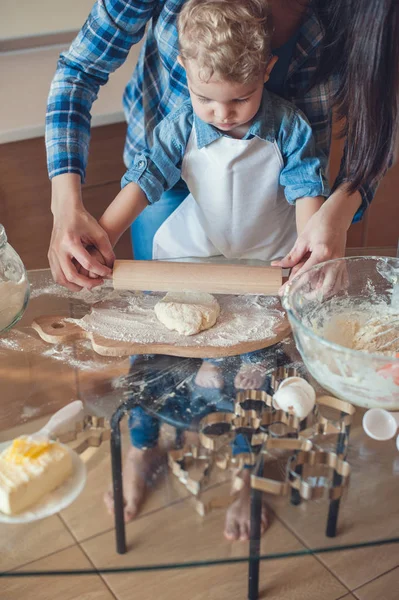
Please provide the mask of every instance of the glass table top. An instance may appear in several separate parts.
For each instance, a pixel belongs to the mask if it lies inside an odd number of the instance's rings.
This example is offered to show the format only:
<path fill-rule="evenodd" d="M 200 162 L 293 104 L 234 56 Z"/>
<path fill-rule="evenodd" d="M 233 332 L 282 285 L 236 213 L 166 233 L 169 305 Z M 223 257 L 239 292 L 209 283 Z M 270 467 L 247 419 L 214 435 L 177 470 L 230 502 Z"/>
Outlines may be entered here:
<path fill-rule="evenodd" d="M 87 469 L 87 485 L 70 506 L 43 520 L 17 524 L 0 523 L 0 568 L 3 588 L 17 576 L 101 573 L 112 589 L 112 574 L 126 573 L 125 586 L 131 575 L 141 571 L 200 567 L 198 578 L 209 572 L 204 565 L 228 566 L 245 579 L 249 555 L 250 475 L 255 468 L 265 479 L 286 484 L 298 449 L 282 449 L 269 441 L 296 435 L 291 426 L 278 422 L 266 429 L 259 426 L 256 401 L 269 399 L 273 391 L 271 374 L 284 366 L 306 375 L 291 337 L 262 352 L 204 363 L 198 359 L 162 356 L 102 357 L 94 352 L 88 339 L 55 345 L 42 341 L 30 325 L 38 315 L 81 317 L 89 311 L 92 303 L 101 299 L 100 293 L 71 293 L 53 284 L 49 270 L 29 272 L 32 294 L 22 321 L 0 338 L 0 443 L 40 429 L 52 414 L 72 400 L 79 399 L 84 403 L 85 417 L 74 431 L 67 431 L 60 438 L 79 454 Z M 336 537 L 326 537 L 326 527 L 330 504 L 327 492 L 317 500 L 300 499 L 291 487 L 282 485 L 285 494 L 263 494 L 269 525 L 260 542 L 261 563 L 271 562 L 280 573 L 279 562 L 303 555 L 304 569 L 317 570 L 321 564 L 343 581 L 342 596 L 356 584 L 356 566 L 378 576 L 383 562 L 385 570 L 398 566 L 396 544 L 399 540 L 399 507 L 395 496 L 399 488 L 399 455 L 394 441 L 376 442 L 365 436 L 361 424 L 364 410 L 356 408 L 342 459 L 350 464 L 350 476 L 341 501 Z M 111 416 L 123 406 L 121 424 L 123 455 L 127 553 L 121 555 L 116 552 L 114 522 L 112 512 L 110 430 Z M 321 433 L 316 416 L 298 435 L 312 443 L 315 452 L 333 453 L 337 451 L 339 421 L 344 413 L 332 417 L 320 410 L 333 425 Z M 332 469 L 321 466 L 313 470 L 305 467 L 290 474 L 313 487 L 328 487 Z M 239 398 L 247 418 L 232 427 L 228 416 L 236 411 L 237 393 L 249 386 L 259 392 L 257 396 L 244 392 Z M 216 413 L 223 416 L 207 438 L 207 417 Z M 240 461 L 239 456 L 252 454 L 252 462 Z M 252 434 L 267 433 L 253 444 Z M 151 582 L 147 598 L 156 596 Z M 340 598 L 338 591 L 332 595 L 326 592 L 325 598 Z M 294 574 L 301 579 L 301 569 Z"/>

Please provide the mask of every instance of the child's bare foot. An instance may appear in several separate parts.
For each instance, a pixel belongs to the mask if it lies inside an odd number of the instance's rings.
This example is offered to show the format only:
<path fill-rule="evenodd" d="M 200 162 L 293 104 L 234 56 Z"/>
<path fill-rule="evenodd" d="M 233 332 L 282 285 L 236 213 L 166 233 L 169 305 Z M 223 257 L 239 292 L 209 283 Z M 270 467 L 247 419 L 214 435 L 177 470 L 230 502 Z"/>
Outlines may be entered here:
<path fill-rule="evenodd" d="M 207 361 L 203 361 L 201 366 L 196 375 L 195 379 L 195 383 L 200 387 L 209 388 L 222 389 L 224 385 L 224 380 L 222 374 L 221 369 L 215 365 Z"/>
<path fill-rule="evenodd" d="M 125 523 L 133 520 L 137 515 L 142 505 L 148 485 L 154 478 L 154 474 L 158 472 L 165 459 L 165 453 L 157 447 L 146 449 L 139 449 L 131 446 L 124 460 L 123 477 L 124 503 L 124 515 Z M 114 504 L 112 484 L 110 488 L 104 495 L 104 502 L 110 515 L 114 515 Z"/>
<path fill-rule="evenodd" d="M 264 383 L 267 373 L 267 368 L 260 363 L 256 364 L 248 363 L 243 363 L 235 378 L 234 383 L 236 389 L 260 389 Z"/>
<path fill-rule="evenodd" d="M 244 484 L 237 498 L 228 509 L 226 515 L 224 535 L 227 540 L 232 541 L 238 540 L 245 541 L 249 540 L 250 534 L 250 469 L 245 469 L 242 475 L 242 479 L 244 480 Z M 261 535 L 265 532 L 268 526 L 267 508 L 263 503 L 261 517 Z"/>

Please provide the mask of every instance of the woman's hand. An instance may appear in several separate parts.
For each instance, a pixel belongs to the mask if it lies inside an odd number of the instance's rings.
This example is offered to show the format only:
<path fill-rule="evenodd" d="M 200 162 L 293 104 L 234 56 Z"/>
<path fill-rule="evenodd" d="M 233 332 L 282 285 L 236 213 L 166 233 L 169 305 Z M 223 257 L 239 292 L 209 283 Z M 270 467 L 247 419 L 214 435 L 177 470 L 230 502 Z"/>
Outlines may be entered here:
<path fill-rule="evenodd" d="M 111 276 L 114 255 L 110 241 L 107 234 L 94 218 L 84 208 L 80 195 L 80 177 L 73 174 L 65 174 L 54 178 L 52 182 L 53 187 L 52 210 L 54 217 L 54 221 L 48 256 L 53 277 L 55 281 L 73 291 L 78 291 L 84 288 L 90 289 L 103 283 L 103 279 Z M 104 265 L 86 249 L 89 245 L 97 248 L 103 258 Z M 92 274 L 96 279 L 80 272 L 81 268 Z"/>
<path fill-rule="evenodd" d="M 306 270 L 320 263 L 337 258 L 344 257 L 346 248 L 347 232 L 352 221 L 353 216 L 360 205 L 361 200 L 359 192 L 349 196 L 343 186 L 333 193 L 317 212 L 310 218 L 291 251 L 281 261 L 275 261 L 272 265 L 291 269 L 289 280 Z M 329 289 L 333 285 L 333 281 L 324 283 Z M 285 285 L 281 290 L 283 293 Z"/>
<path fill-rule="evenodd" d="M 338 223 L 325 218 L 322 208 L 313 215 L 307 224 L 302 233 L 298 238 L 294 246 L 287 256 L 273 264 L 280 267 L 292 269 L 290 279 L 302 271 L 322 262 L 336 258 L 343 257 L 345 253 L 347 233 L 346 228 L 340 227 Z"/>
<path fill-rule="evenodd" d="M 288 282 L 283 285 L 279 293 L 283 294 L 288 283 L 297 275 L 320 263 L 345 256 L 346 238 L 346 229 L 328 221 L 319 209 L 310 220 L 299 237 L 290 253 L 284 259 L 272 264 L 286 268 L 292 268 Z M 345 265 L 339 263 L 333 267 L 320 271 L 317 283 L 313 277 L 312 287 L 325 297 L 331 297 L 347 284 L 347 278 Z"/>
<path fill-rule="evenodd" d="M 54 219 L 53 229 L 48 256 L 53 277 L 55 281 L 73 291 L 78 291 L 84 288 L 90 289 L 103 283 L 103 279 L 111 275 L 111 269 L 114 259 L 114 254 L 108 236 L 98 223 L 85 209 L 71 211 L 66 218 Z M 105 264 L 100 263 L 95 256 L 87 251 L 87 246 L 93 246 L 97 248 L 104 259 Z M 95 279 L 79 272 L 81 267 L 98 278 Z"/>

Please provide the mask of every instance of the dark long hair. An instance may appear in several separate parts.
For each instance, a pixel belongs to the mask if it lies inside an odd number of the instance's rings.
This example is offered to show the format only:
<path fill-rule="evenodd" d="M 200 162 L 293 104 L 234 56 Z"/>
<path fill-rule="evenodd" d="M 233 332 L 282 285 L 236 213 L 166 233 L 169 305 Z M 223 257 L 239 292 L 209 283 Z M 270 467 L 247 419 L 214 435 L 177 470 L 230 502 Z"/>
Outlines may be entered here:
<path fill-rule="evenodd" d="M 350 193 L 356 191 L 362 183 L 376 181 L 384 174 L 392 158 L 397 130 L 399 74 L 399 0 L 313 0 L 320 21 L 325 31 L 325 46 L 320 66 L 316 78 L 320 81 L 337 74 L 339 83 L 334 102 L 338 117 L 345 120 L 340 134 L 348 139 L 344 161 L 345 173 Z"/>

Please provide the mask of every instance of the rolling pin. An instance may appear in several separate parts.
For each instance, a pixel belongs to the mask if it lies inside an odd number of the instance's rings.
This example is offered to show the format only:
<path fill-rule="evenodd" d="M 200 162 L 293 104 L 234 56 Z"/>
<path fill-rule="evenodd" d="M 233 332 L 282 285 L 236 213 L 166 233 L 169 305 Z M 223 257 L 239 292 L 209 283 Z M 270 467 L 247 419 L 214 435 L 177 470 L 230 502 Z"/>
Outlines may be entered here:
<path fill-rule="evenodd" d="M 156 291 L 165 292 L 197 291 L 218 294 L 234 294 L 277 295 L 282 283 L 282 268 L 266 266 L 249 266 L 245 264 L 226 264 L 187 262 L 150 261 L 128 260 L 116 260 L 113 269 L 113 285 L 116 290 Z"/>

